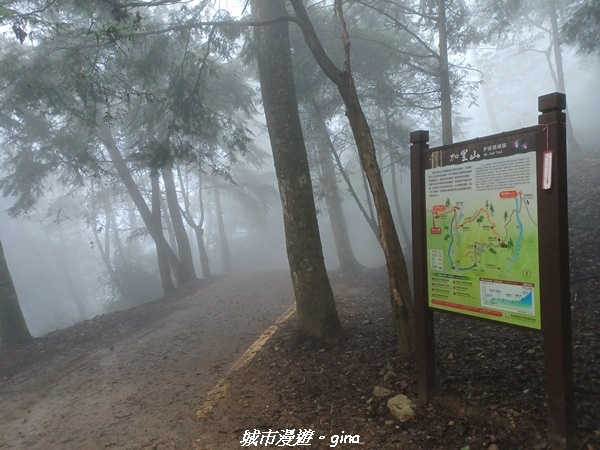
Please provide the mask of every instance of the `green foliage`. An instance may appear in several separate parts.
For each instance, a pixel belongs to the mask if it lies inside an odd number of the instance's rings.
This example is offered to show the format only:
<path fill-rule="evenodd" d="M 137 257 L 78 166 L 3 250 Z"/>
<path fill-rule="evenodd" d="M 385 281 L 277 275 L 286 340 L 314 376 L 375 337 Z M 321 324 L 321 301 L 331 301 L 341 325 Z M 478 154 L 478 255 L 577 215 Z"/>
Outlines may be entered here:
<path fill-rule="evenodd" d="M 88 178 L 112 177 L 110 159 L 104 155 L 104 144 L 96 133 L 100 122 L 108 123 L 133 170 L 156 169 L 177 161 L 194 164 L 200 162 L 214 173 L 228 178 L 231 164 L 237 162 L 237 155 L 247 151 L 252 135 L 245 123 L 246 117 L 254 111 L 254 92 L 231 61 L 239 31 L 229 28 L 196 29 L 193 23 L 207 18 L 209 1 L 200 2 L 192 8 L 185 6 L 163 10 L 153 8 L 143 12 L 133 9 L 112 10 L 107 3 L 75 1 L 48 5 L 15 1 L 7 3 L 32 12 L 37 5 L 43 11 L 35 14 L 21 12 L 21 18 L 38 34 L 34 45 L 19 45 L 13 41 L 1 42 L 5 50 L 0 57 L 0 76 L 7 88 L 1 91 L 0 141 L 6 150 L 2 160 L 6 173 L 0 184 L 3 194 L 16 196 L 17 200 L 11 211 L 12 215 L 26 214 L 49 187 L 48 180 L 57 180 L 72 187 L 84 185 Z M 156 31 L 170 27 L 177 30 L 160 33 Z M 217 12 L 217 18 L 227 18 L 226 13 Z M 44 18 L 43 22 L 34 22 L 32 17 Z"/>
<path fill-rule="evenodd" d="M 486 41 L 493 41 L 500 40 L 504 46 L 508 43 L 514 43 L 525 49 L 533 49 L 536 41 L 551 33 L 550 19 L 554 8 L 561 28 L 561 41 L 569 45 L 575 46 L 581 54 L 592 53 L 600 49 L 597 38 L 600 31 L 600 4 L 594 0 L 487 0 L 477 3 L 474 23 L 484 31 Z"/>
<path fill-rule="evenodd" d="M 600 52 L 600 44 L 598 37 L 600 34 L 600 4 L 594 0 L 581 0 L 572 3 L 568 10 L 568 17 L 564 25 L 563 30 L 566 42 L 571 45 L 576 46 L 579 52 L 583 54 L 588 54 L 596 52 Z"/>
<path fill-rule="evenodd" d="M 6 20 L 15 18 L 18 14 L 15 10 L 6 7 L 1 4 L 0 5 L 0 23 L 4 23 Z"/>

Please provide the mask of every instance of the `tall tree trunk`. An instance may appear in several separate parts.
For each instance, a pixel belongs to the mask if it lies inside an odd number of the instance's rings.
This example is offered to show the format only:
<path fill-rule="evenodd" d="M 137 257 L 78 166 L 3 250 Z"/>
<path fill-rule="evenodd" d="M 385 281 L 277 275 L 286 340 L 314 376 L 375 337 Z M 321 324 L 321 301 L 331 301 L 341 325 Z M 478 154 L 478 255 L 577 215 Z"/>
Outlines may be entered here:
<path fill-rule="evenodd" d="M 121 281 L 112 264 L 110 256 L 110 238 L 109 236 L 110 220 L 107 212 L 105 210 L 106 221 L 103 226 L 100 226 L 97 221 L 97 213 L 94 211 L 90 213 L 89 220 L 89 225 L 92 231 L 95 243 L 98 250 L 107 273 L 112 284 L 119 294 L 120 297 L 123 297 L 124 290 Z M 104 245 L 101 241 L 100 234 L 102 227 L 104 231 Z M 94 184 L 92 184 L 92 196 L 94 193 Z M 103 195 L 101 192 L 97 195 Z"/>
<path fill-rule="evenodd" d="M 403 218 L 402 208 L 400 203 L 399 192 L 396 170 L 395 155 L 392 148 L 388 147 L 389 152 L 389 156 L 392 162 L 390 166 L 391 172 L 392 189 L 394 205 L 396 212 L 396 217 L 398 222 L 398 226 L 400 230 L 404 244 L 404 249 L 410 249 L 412 244 L 411 238 Z"/>
<path fill-rule="evenodd" d="M 30 333 L 21 309 L 18 298 L 6 261 L 1 241 L 0 243 L 0 340 L 3 345 L 16 345 L 25 344 L 33 339 Z"/>
<path fill-rule="evenodd" d="M 118 227 L 117 228 L 114 212 L 111 203 L 106 195 L 102 195 L 101 200 L 107 219 L 105 227 L 106 233 L 106 240 L 108 243 L 109 237 L 109 233 L 112 232 L 113 240 L 115 245 L 115 249 L 114 253 L 116 257 L 123 268 L 127 263 L 125 253 L 120 237 Z"/>
<path fill-rule="evenodd" d="M 178 168 L 178 177 L 184 201 L 185 208 L 182 215 L 190 227 L 194 230 L 198 249 L 201 268 L 203 278 L 207 278 L 211 277 L 211 273 L 208 255 L 206 249 L 203 238 L 204 234 L 203 224 L 205 215 L 204 211 L 203 192 L 202 171 L 200 167 L 198 167 L 198 197 L 200 216 L 199 222 L 196 224 L 192 216 L 190 209 L 190 203 L 187 185 L 184 181 L 180 170 Z"/>
<path fill-rule="evenodd" d="M 122 298 L 123 296 L 123 290 L 121 281 L 112 264 L 109 254 L 106 250 L 106 240 L 104 245 L 103 245 L 98 232 L 98 227 L 95 219 L 91 222 L 91 227 L 95 242 L 97 248 L 99 252 L 104 265 L 109 277 L 110 281 L 117 291 Z M 108 234 L 108 230 L 105 229 L 105 233 Z"/>
<path fill-rule="evenodd" d="M 334 164 L 332 154 L 329 148 L 328 143 L 329 139 L 327 130 L 325 130 L 325 135 L 318 136 L 317 141 L 318 158 L 322 175 L 321 184 L 324 190 L 325 200 L 329 214 L 336 250 L 341 271 L 346 272 L 354 272 L 361 266 L 356 258 L 352 248 L 342 207 L 342 201 L 337 182 Z M 312 98 L 312 105 L 318 122 L 322 122 L 319 108 L 315 100 Z"/>
<path fill-rule="evenodd" d="M 324 261 L 317 219 L 309 168 L 298 108 L 293 77 L 287 20 L 254 29 L 257 46 L 259 75 L 264 108 L 271 143 L 282 206 L 288 258 L 297 307 L 297 336 L 324 341 L 335 341 L 341 336 L 342 331 Z M 284 0 L 251 0 L 253 19 L 258 21 L 273 19 L 286 15 Z"/>
<path fill-rule="evenodd" d="M 375 147 L 368 123 L 361 107 L 350 66 L 350 42 L 344 19 L 341 0 L 335 0 L 336 11 L 342 31 L 345 55 L 344 69 L 340 70 L 327 55 L 318 38 L 301 0 L 291 0 L 301 29 L 312 53 L 324 72 L 337 86 L 346 108 L 346 115 L 351 126 L 363 168 L 368 180 L 375 204 L 380 234 L 379 239 L 384 252 L 390 285 L 390 297 L 392 308 L 392 316 L 398 336 L 400 353 L 407 354 L 414 352 L 414 306 L 412 301 L 406 264 L 395 226 L 376 157 Z"/>
<path fill-rule="evenodd" d="M 324 121 L 322 119 L 320 127 L 324 133 L 326 133 L 328 144 L 336 166 L 347 186 L 349 192 L 373 233 L 376 239 L 379 239 L 379 235 L 378 226 L 373 217 L 369 214 L 360 200 L 347 172 L 343 166 L 339 155 L 333 144 L 328 130 Z"/>
<path fill-rule="evenodd" d="M 449 73 L 448 46 L 447 39 L 446 16 L 446 9 L 445 0 L 437 0 L 438 10 L 438 18 L 437 22 L 439 42 L 439 78 L 441 101 L 442 135 L 443 146 L 453 142 L 452 117 L 452 108 L 451 91 Z"/>
<path fill-rule="evenodd" d="M 175 234 L 174 227 L 169 215 L 166 203 L 165 202 L 161 195 L 159 195 L 159 201 L 161 212 L 161 226 L 163 226 L 166 231 L 169 244 L 172 249 L 178 253 L 179 253 L 177 241 Z"/>
<path fill-rule="evenodd" d="M 398 223 L 402 237 L 404 241 L 405 248 L 411 248 L 412 244 L 412 240 L 404 222 L 400 203 L 398 186 L 396 168 L 396 156 L 391 135 L 391 121 L 388 107 L 386 105 L 383 109 L 384 115 L 386 134 L 386 141 L 390 163 L 391 176 L 393 197 Z"/>
<path fill-rule="evenodd" d="M 168 165 L 162 169 L 163 178 L 165 185 L 165 190 L 171 221 L 173 226 L 179 254 L 179 258 L 184 272 L 185 281 L 195 280 L 196 276 L 193 261 L 191 248 L 188 236 L 182 218 L 174 180 L 171 165 Z"/>
<path fill-rule="evenodd" d="M 552 34 L 552 42 L 553 46 L 557 80 L 556 87 L 557 91 L 566 94 L 566 89 L 560 37 L 560 31 L 558 21 L 558 5 L 557 0 L 551 0 L 549 6 Z M 567 117 L 567 138 L 568 146 L 574 154 L 581 155 L 582 151 L 581 147 L 575 137 L 571 123 L 569 110 L 567 109 L 566 113 Z"/>
<path fill-rule="evenodd" d="M 201 170 L 199 170 L 199 183 L 198 192 L 199 200 L 198 198 L 201 217 L 197 229 L 195 226 L 196 235 L 200 258 L 201 265 L 204 277 L 210 277 L 211 273 L 208 255 L 206 249 L 204 242 L 204 230 L 203 226 L 205 213 L 204 210 L 203 194 L 202 177 Z"/>
<path fill-rule="evenodd" d="M 204 229 L 198 225 L 193 227 L 195 232 L 196 240 L 198 248 L 203 278 L 207 278 L 211 277 L 211 272 L 209 260 L 203 238 L 204 234 Z"/>
<path fill-rule="evenodd" d="M 106 246 L 102 244 L 98 231 L 98 227 L 95 219 L 91 222 L 91 227 L 95 242 L 101 257 L 110 279 L 114 286 L 119 290 L 119 283 L 111 261 L 109 256 L 105 249 Z"/>
<path fill-rule="evenodd" d="M 220 246 L 222 267 L 224 272 L 228 273 L 232 271 L 232 266 L 231 255 L 223 218 L 223 213 L 221 203 L 220 190 L 216 185 L 213 190 L 215 201 L 215 212 L 217 220 L 218 229 Z"/>
<path fill-rule="evenodd" d="M 162 287 L 165 294 L 171 293 L 175 290 L 175 286 L 171 277 L 171 269 L 165 247 L 168 243 L 163 239 L 156 242 L 157 260 Z M 160 226 L 162 235 L 161 204 L 161 197 L 158 172 L 153 170 L 150 177 L 151 181 L 151 189 L 152 219 L 157 226 Z"/>
<path fill-rule="evenodd" d="M 127 243 L 129 255 L 133 261 L 138 261 L 140 257 L 140 251 L 139 238 L 136 233 L 135 235 L 133 234 L 137 232 L 137 216 L 135 213 L 135 205 L 131 205 L 128 201 L 127 203 L 128 207 L 127 208 L 128 219 L 130 231 L 130 235 L 127 239 Z"/>
<path fill-rule="evenodd" d="M 126 189 L 139 212 L 142 219 L 157 247 L 157 252 L 159 247 L 166 252 L 169 263 L 178 282 L 182 283 L 186 281 L 183 270 L 177 256 L 164 237 L 161 223 L 154 220 L 153 215 L 138 188 L 120 152 L 109 128 L 100 118 L 98 125 L 98 130 L 99 136 L 108 152 L 117 173 L 124 184 Z M 163 285 L 163 289 L 168 290 L 168 286 Z"/>

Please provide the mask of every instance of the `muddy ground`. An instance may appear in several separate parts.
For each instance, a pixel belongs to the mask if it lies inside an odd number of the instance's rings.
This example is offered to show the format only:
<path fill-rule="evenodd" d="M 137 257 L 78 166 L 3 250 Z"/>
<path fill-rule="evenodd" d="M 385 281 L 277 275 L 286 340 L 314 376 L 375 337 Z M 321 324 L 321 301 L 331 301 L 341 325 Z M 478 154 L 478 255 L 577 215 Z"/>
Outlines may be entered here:
<path fill-rule="evenodd" d="M 197 411 L 209 391 L 264 329 L 294 303 L 291 282 L 287 271 L 247 272 L 205 282 L 194 282 L 176 295 L 151 302 L 125 311 L 104 315 L 37 339 L 22 349 L 0 349 L 0 449 L 46 450 L 61 449 L 153 449 L 191 449 L 198 433 Z"/>

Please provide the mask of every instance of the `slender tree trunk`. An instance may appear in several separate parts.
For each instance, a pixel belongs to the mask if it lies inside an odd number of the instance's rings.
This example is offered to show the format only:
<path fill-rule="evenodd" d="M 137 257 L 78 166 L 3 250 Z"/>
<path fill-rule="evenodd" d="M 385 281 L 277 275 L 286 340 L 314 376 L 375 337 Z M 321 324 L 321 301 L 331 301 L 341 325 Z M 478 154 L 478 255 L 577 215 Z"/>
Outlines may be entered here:
<path fill-rule="evenodd" d="M 128 201 L 128 206 L 127 210 L 128 216 L 128 220 L 130 231 L 130 235 L 127 240 L 127 243 L 129 254 L 132 260 L 135 261 L 139 260 L 140 255 L 139 239 L 136 234 L 134 238 L 132 235 L 133 233 L 137 232 L 137 216 L 135 213 L 135 205 L 130 205 Z"/>
<path fill-rule="evenodd" d="M 398 222 L 398 226 L 400 230 L 404 244 L 404 249 L 411 249 L 412 241 L 409 233 L 403 218 L 402 208 L 400 202 L 395 162 L 392 162 L 390 168 L 391 168 L 392 188 L 393 195 L 394 205 L 396 212 L 396 217 Z M 395 156 L 393 152 L 393 149 L 389 148 L 389 156 L 392 161 L 394 161 Z"/>
<path fill-rule="evenodd" d="M 159 199 L 161 214 L 161 226 L 163 226 L 166 231 L 169 244 L 172 249 L 178 253 L 179 253 L 178 245 L 177 240 L 175 234 L 174 227 L 169 215 L 166 203 L 160 194 Z"/>
<path fill-rule="evenodd" d="M 115 246 L 115 255 L 121 265 L 125 266 L 127 262 L 124 249 L 120 237 L 118 227 L 117 228 L 114 212 L 111 204 L 108 199 L 106 195 L 102 195 L 102 203 L 107 219 L 105 227 L 106 233 L 105 237 L 107 242 L 109 241 L 109 233 L 112 232 L 113 239 Z"/>
<path fill-rule="evenodd" d="M 221 259 L 223 271 L 227 273 L 231 272 L 233 270 L 229 245 L 225 229 L 222 210 L 220 192 L 219 188 L 215 185 L 214 189 L 215 207 L 215 212 L 217 220 L 221 254 Z"/>
<path fill-rule="evenodd" d="M 376 239 L 379 240 L 379 233 L 378 226 L 373 217 L 369 215 L 369 214 L 360 200 L 347 172 L 343 166 L 340 157 L 337 152 L 330 137 L 326 126 L 324 122 L 322 122 L 322 128 L 327 135 L 328 144 L 338 170 L 345 182 L 348 188 L 350 194 L 373 233 Z"/>
<path fill-rule="evenodd" d="M 367 120 L 361 107 L 350 66 L 350 42 L 344 19 L 341 0 L 335 0 L 336 11 L 342 31 L 345 55 L 344 62 L 344 69 L 340 70 L 327 55 L 318 38 L 301 0 L 291 0 L 300 27 L 307 43 L 317 61 L 325 73 L 337 86 L 346 108 L 346 115 L 351 126 L 363 168 L 368 180 L 375 204 L 380 234 L 379 239 L 384 252 L 390 285 L 390 297 L 392 308 L 392 316 L 398 336 L 400 353 L 407 354 L 414 352 L 414 306 L 412 301 L 406 264 L 395 226 L 376 157 L 376 150 Z"/>
<path fill-rule="evenodd" d="M 390 157 L 390 165 L 393 197 L 397 220 L 403 240 L 404 240 L 405 248 L 411 248 L 412 241 L 403 219 L 402 209 L 400 204 L 399 193 L 396 170 L 396 157 L 391 136 L 391 129 L 389 109 L 385 105 L 384 110 L 384 116 L 386 132 L 386 137 L 389 159 Z"/>
<path fill-rule="evenodd" d="M 100 118 L 99 123 L 99 137 L 103 142 L 111 158 L 116 171 L 124 184 L 142 219 L 157 247 L 157 252 L 159 247 L 165 251 L 170 265 L 178 282 L 181 283 L 186 282 L 183 270 L 177 256 L 164 237 L 161 223 L 154 220 L 153 215 L 140 192 L 118 148 L 110 131 L 105 123 Z M 168 290 L 168 286 L 163 286 L 163 289 Z"/>
<path fill-rule="evenodd" d="M 558 21 L 558 5 L 557 0 L 551 0 L 549 7 L 551 21 L 552 35 L 552 40 L 553 46 L 557 80 L 556 88 L 558 92 L 566 93 L 566 89 L 562 54 L 560 38 L 560 31 Z M 582 151 L 581 147 L 575 137 L 571 123 L 569 110 L 567 109 L 566 113 L 567 117 L 567 139 L 569 149 L 575 154 L 579 156 L 581 155 Z"/>
<path fill-rule="evenodd" d="M 192 255 L 191 247 L 181 214 L 179 202 L 177 196 L 176 188 L 171 164 L 162 169 L 163 178 L 165 185 L 165 190 L 171 221 L 173 226 L 179 254 L 179 258 L 184 272 L 185 281 L 189 281 L 196 278 Z"/>
<path fill-rule="evenodd" d="M 340 337 L 342 331 L 324 262 L 306 150 L 303 137 L 293 77 L 289 38 L 288 21 L 282 21 L 255 29 L 261 90 L 283 210 L 284 225 L 288 258 L 297 307 L 297 336 L 324 341 L 335 341 Z M 286 15 L 284 0 L 251 0 L 253 20 L 267 20 Z"/>
<path fill-rule="evenodd" d="M 204 234 L 204 229 L 200 226 L 196 226 L 192 228 L 194 228 L 196 239 L 197 244 L 199 252 L 199 256 L 202 270 L 203 278 L 207 278 L 211 277 L 211 272 L 208 255 L 206 249 L 203 238 Z"/>
<path fill-rule="evenodd" d="M 340 89 L 346 106 L 346 114 L 353 130 L 354 137 L 357 143 L 362 164 L 368 180 L 375 204 L 380 232 L 380 241 L 386 258 L 391 294 L 391 301 L 395 326 L 398 333 L 400 351 L 405 354 L 412 353 L 414 349 L 414 308 L 410 291 L 406 264 L 391 212 L 376 158 L 375 147 L 366 118 L 360 106 L 357 92 L 352 78 L 348 76 L 344 87 Z"/>
<path fill-rule="evenodd" d="M 95 243 L 111 283 L 122 298 L 124 293 L 121 281 L 112 264 L 110 257 L 110 245 L 109 232 L 110 220 L 107 212 L 105 212 L 106 216 L 106 221 L 102 227 L 104 231 L 104 245 L 102 242 L 100 235 L 100 227 L 97 221 L 97 216 L 96 212 L 91 212 L 89 219 L 89 225 L 92 231 Z M 92 194 L 94 187 L 92 184 Z"/>
<path fill-rule="evenodd" d="M 336 250 L 341 271 L 346 272 L 354 272 L 361 266 L 356 258 L 352 248 L 342 207 L 342 201 L 337 182 L 334 164 L 328 144 L 328 132 L 325 130 L 326 135 L 318 136 L 317 141 L 318 158 L 321 169 L 321 184 L 324 188 L 325 200 L 329 214 Z M 318 122 L 322 122 L 319 107 L 313 98 L 312 104 Z"/>
<path fill-rule="evenodd" d="M 119 230 L 115 223 L 113 218 L 112 234 L 115 245 L 115 254 L 121 265 L 126 266 L 127 264 L 127 258 L 123 244 L 121 239 Z"/>
<path fill-rule="evenodd" d="M 196 232 L 196 235 L 200 258 L 201 265 L 204 277 L 211 277 L 211 272 L 209 259 L 204 241 L 204 236 L 205 232 L 203 227 L 204 219 L 204 208 L 203 195 L 202 178 L 200 172 L 199 178 L 198 197 L 199 205 L 201 217 L 198 226 L 194 228 Z"/>
<path fill-rule="evenodd" d="M 99 234 L 97 230 L 97 224 L 94 219 L 91 224 L 91 227 L 95 242 L 99 252 L 102 260 L 112 282 L 118 290 L 118 284 L 117 277 L 111 262 L 109 255 L 105 249 L 107 245 L 103 245 Z M 106 228 L 104 232 L 107 232 Z"/>
<path fill-rule="evenodd" d="M 437 0 L 438 10 L 438 18 L 437 22 L 439 41 L 439 77 L 441 101 L 442 135 L 443 145 L 451 144 L 453 141 L 452 118 L 452 108 L 451 91 L 449 73 L 449 65 L 446 20 L 446 9 L 445 0 Z"/>
<path fill-rule="evenodd" d="M 2 345 L 18 345 L 25 344 L 33 339 L 30 333 L 21 309 L 18 298 L 6 261 L 1 241 L 0 243 L 0 340 Z"/>
<path fill-rule="evenodd" d="M 175 291 L 175 286 L 171 277 L 171 269 L 165 247 L 168 243 L 163 239 L 155 242 L 157 253 L 157 260 L 162 287 L 165 294 Z M 155 226 L 160 226 L 162 235 L 161 206 L 161 200 L 159 180 L 159 172 L 153 171 L 150 176 L 151 180 L 151 197 L 152 209 L 151 213 Z"/>
<path fill-rule="evenodd" d="M 333 143 L 325 121 L 322 115 L 318 111 L 316 125 L 321 134 L 326 137 L 326 141 L 336 166 L 346 185 L 350 194 L 373 233 L 376 239 L 379 239 L 379 234 L 378 227 L 371 210 L 371 214 L 370 216 L 361 201 L 348 174 L 343 165 L 339 155 Z M 370 200 L 370 195 L 369 193 L 366 200 Z"/>
<path fill-rule="evenodd" d="M 203 226 L 205 213 L 204 214 L 203 192 L 202 171 L 200 167 L 198 167 L 198 197 L 200 217 L 198 224 L 196 224 L 190 211 L 190 203 L 187 185 L 184 181 L 181 173 L 178 169 L 178 177 L 183 196 L 185 208 L 182 215 L 190 227 L 194 230 L 196 239 L 203 278 L 207 278 L 211 277 L 211 273 L 208 255 L 206 249 L 203 238 L 204 234 Z"/>
<path fill-rule="evenodd" d="M 121 282 L 119 277 L 113 267 L 109 255 L 105 249 L 106 245 L 103 245 L 99 234 L 97 230 L 97 224 L 95 220 L 92 221 L 91 227 L 95 242 L 106 270 L 108 274 L 110 281 L 117 291 L 122 298 L 123 296 L 123 291 Z M 105 229 L 105 233 L 108 234 L 108 230 Z"/>

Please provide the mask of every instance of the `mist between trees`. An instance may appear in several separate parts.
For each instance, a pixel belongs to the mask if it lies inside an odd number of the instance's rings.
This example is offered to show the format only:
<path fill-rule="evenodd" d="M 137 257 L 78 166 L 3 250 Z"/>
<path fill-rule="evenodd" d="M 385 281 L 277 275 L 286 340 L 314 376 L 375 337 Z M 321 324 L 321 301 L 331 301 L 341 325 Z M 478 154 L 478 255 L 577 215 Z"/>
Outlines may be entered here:
<path fill-rule="evenodd" d="M 408 132 L 427 128 L 435 145 L 536 124 L 537 96 L 554 91 L 567 92 L 571 158 L 597 157 L 592 119 L 600 94 L 597 88 L 599 5 L 591 0 L 454 1 L 436 0 L 316 1 L 259 0 L 251 2 L 198 1 L 189 3 L 166 0 L 141 2 L 91 1 L 14 1 L 0 2 L 0 142 L 2 205 L 0 237 L 26 322 L 34 336 L 107 311 L 130 307 L 170 292 L 190 280 L 238 270 L 290 266 L 299 308 L 299 334 L 318 339 L 335 339 L 341 331 L 325 268 L 353 272 L 362 266 L 387 265 L 392 290 L 391 304 L 402 352 L 410 352 L 411 297 L 408 285 L 410 262 L 410 181 L 408 169 Z M 315 284 L 323 297 L 306 296 Z"/>

